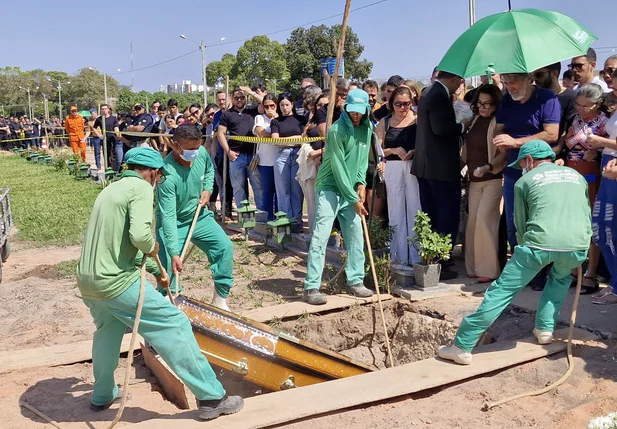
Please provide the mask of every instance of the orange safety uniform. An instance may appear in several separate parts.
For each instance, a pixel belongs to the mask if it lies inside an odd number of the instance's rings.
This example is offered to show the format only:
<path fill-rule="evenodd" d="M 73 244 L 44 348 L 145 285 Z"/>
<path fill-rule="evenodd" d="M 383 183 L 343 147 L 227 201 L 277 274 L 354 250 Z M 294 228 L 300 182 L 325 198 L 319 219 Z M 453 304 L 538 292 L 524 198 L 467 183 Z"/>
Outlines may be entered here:
<path fill-rule="evenodd" d="M 65 128 L 68 135 L 73 153 L 80 153 L 81 158 L 85 161 L 86 159 L 85 125 L 83 117 L 78 114 L 73 115 L 68 115 L 65 120 Z"/>

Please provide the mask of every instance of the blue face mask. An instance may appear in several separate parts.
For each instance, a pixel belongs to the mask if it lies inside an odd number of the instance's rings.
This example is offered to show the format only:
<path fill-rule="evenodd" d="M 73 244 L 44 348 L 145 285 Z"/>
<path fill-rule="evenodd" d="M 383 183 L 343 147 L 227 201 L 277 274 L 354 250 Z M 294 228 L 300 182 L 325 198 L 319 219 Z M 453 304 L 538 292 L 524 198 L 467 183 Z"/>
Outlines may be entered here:
<path fill-rule="evenodd" d="M 199 150 L 191 150 L 183 149 L 183 153 L 179 156 L 185 161 L 190 162 L 194 161 L 197 157 L 199 152 Z"/>

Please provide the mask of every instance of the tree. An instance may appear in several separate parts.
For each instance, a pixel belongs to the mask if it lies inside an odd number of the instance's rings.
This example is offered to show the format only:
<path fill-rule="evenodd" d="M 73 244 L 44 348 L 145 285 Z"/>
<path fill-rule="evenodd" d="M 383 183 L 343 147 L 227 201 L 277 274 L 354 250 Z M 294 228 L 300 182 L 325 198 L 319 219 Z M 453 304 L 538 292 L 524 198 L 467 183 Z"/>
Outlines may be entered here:
<path fill-rule="evenodd" d="M 221 61 L 214 61 L 209 63 L 206 68 L 207 80 L 207 85 L 211 87 L 215 86 L 219 79 L 223 79 L 223 83 L 226 76 L 230 76 L 230 79 L 232 79 L 236 76 L 231 76 L 231 71 L 234 66 L 236 62 L 236 58 L 233 54 L 227 53 L 222 56 Z"/>
<path fill-rule="evenodd" d="M 286 61 L 293 86 L 299 86 L 302 80 L 307 77 L 313 78 L 317 82 L 321 82 L 320 67 L 320 59 L 330 57 L 336 57 L 341 29 L 340 25 L 329 27 L 322 25 L 314 26 L 308 29 L 300 28 L 293 31 L 285 45 Z M 358 37 L 349 26 L 347 30 L 343 56 L 344 60 L 345 76 L 360 80 L 367 79 L 372 69 L 373 64 L 365 59 L 359 60 L 365 47 L 361 45 Z"/>
<path fill-rule="evenodd" d="M 105 101 L 104 80 L 103 74 L 98 71 L 87 68 L 83 68 L 75 76 L 71 77 L 69 85 L 63 86 L 63 99 L 66 99 L 67 104 L 74 104 L 78 106 L 80 110 L 98 106 Z M 112 76 L 106 76 L 108 94 L 108 98 L 114 98 L 118 97 L 120 90 L 120 85 Z"/>
<path fill-rule="evenodd" d="M 267 83 L 276 81 L 278 86 L 282 86 L 289 78 L 285 56 L 285 49 L 279 42 L 270 40 L 267 36 L 256 36 L 246 42 L 240 47 L 236 56 L 236 61 L 231 71 L 233 77 L 236 85 L 241 84 L 249 86 L 260 83 Z"/>

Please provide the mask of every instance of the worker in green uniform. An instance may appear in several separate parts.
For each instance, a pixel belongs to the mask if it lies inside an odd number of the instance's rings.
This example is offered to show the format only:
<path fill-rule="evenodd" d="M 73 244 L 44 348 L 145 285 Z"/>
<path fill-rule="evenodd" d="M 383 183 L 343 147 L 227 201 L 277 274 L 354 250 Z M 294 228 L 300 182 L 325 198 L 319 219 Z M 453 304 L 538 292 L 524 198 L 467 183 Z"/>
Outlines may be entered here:
<path fill-rule="evenodd" d="M 181 253 L 186 241 L 198 204 L 201 211 L 192 236 L 191 241 L 208 256 L 215 288 L 212 303 L 219 308 L 230 311 L 226 300 L 233 283 L 233 245 L 230 239 L 214 218 L 213 212 L 206 208 L 212 191 L 214 180 L 214 168 L 208 153 L 201 144 L 201 131 L 193 124 L 183 124 L 175 129 L 173 136 L 173 151 L 164 159 L 163 176 L 157 190 L 157 240 L 162 244 L 159 254 L 162 263 L 171 275 L 171 289 L 175 291 L 174 275 L 183 271 Z"/>
<path fill-rule="evenodd" d="M 522 145 L 517 160 L 508 167 L 523 169 L 523 176 L 515 183 L 515 200 L 514 217 L 518 243 L 511 258 L 500 276 L 487 290 L 483 301 L 477 311 L 463 319 L 452 345 L 439 348 L 439 357 L 465 365 L 472 363 L 471 352 L 482 334 L 499 316 L 512 300 L 539 271 L 551 264 L 550 276 L 539 302 L 533 334 L 540 344 L 550 344 L 553 339 L 553 331 L 562 305 L 571 283 L 571 272 L 585 261 L 592 233 L 590 208 L 585 178 L 572 169 L 554 164 L 555 155 L 550 146 L 542 140 L 534 140 Z"/>
<path fill-rule="evenodd" d="M 366 191 L 365 189 L 369 150 L 372 139 L 372 125 L 369 119 L 371 109 L 368 100 L 368 94 L 360 88 L 349 92 L 342 114 L 329 130 L 326 140 L 326 150 L 315 182 L 316 202 L 316 215 L 314 229 L 309 249 L 307 274 L 304 283 L 304 301 L 313 305 L 322 305 L 327 303 L 327 298 L 319 292 L 325 260 L 326 247 L 335 218 L 339 219 L 347 251 L 347 256 L 345 268 L 347 280 L 347 292 L 355 296 L 370 297 L 373 293 L 363 285 L 365 256 L 364 249 L 363 230 L 360 217 L 368 214 L 364 206 Z"/>
<path fill-rule="evenodd" d="M 163 160 L 158 152 L 150 148 L 134 148 L 126 154 L 127 169 L 121 179 L 105 188 L 96 199 L 88 224 L 77 272 L 77 283 L 84 302 L 89 308 L 96 327 L 93 343 L 93 360 L 94 382 L 91 408 L 96 411 L 105 410 L 122 397 L 114 379 L 114 372 L 118 365 L 122 339 L 127 327 L 133 327 L 140 291 L 140 272 L 134 264 L 138 252 L 151 256 L 156 255 L 160 247 L 151 233 L 153 210 L 153 187 L 157 183 Z M 190 322 L 183 313 L 150 285 L 146 284 L 141 318 L 138 331 L 197 397 L 199 418 L 209 419 L 239 411 L 243 405 L 242 398 L 234 396 L 228 397 L 208 362 L 202 354 L 193 334 Z M 153 270 L 159 282 L 163 283 L 160 272 Z"/>

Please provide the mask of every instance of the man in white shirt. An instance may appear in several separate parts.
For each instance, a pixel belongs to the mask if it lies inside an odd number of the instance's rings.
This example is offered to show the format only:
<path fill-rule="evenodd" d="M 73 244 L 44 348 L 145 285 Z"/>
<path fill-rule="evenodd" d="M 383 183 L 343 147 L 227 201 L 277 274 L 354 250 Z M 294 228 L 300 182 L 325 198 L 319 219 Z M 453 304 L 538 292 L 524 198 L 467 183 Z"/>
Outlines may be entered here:
<path fill-rule="evenodd" d="M 583 85 L 589 83 L 599 84 L 605 93 L 611 92 L 605 81 L 598 76 L 594 76 L 594 71 L 596 66 L 597 56 L 595 51 L 593 48 L 589 48 L 586 55 L 572 58 L 571 64 L 569 64 L 569 68 L 572 72 L 573 80 L 578 84 L 573 88 L 576 92 Z"/>

